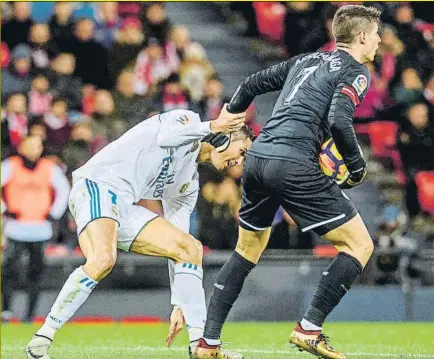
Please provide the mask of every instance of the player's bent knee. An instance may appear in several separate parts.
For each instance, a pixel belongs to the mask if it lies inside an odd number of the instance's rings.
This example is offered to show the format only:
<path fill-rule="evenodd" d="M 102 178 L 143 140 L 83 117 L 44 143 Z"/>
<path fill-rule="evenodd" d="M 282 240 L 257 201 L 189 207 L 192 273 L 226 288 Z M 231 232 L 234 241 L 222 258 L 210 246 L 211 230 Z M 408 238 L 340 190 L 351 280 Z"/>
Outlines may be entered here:
<path fill-rule="evenodd" d="M 88 271 L 92 272 L 87 274 L 91 275 L 95 280 L 99 280 L 109 274 L 114 267 L 116 263 L 116 253 L 110 253 L 110 251 L 101 251 L 87 261 L 85 267 L 85 271 L 88 267 Z"/>
<path fill-rule="evenodd" d="M 355 241 L 352 237 L 347 243 L 351 249 L 359 255 L 364 256 L 370 256 L 372 253 L 374 249 L 373 241 L 368 233 L 365 233 L 365 235 L 356 238 Z"/>
<path fill-rule="evenodd" d="M 364 255 L 370 257 L 372 254 L 374 250 L 374 246 L 373 242 L 371 238 L 370 238 L 365 241 L 363 248 Z"/>
<path fill-rule="evenodd" d="M 198 262 L 199 260 L 201 264 L 202 263 L 203 257 L 203 248 L 202 244 L 199 240 L 195 239 L 194 238 L 194 242 L 196 247 L 196 258 Z"/>
<path fill-rule="evenodd" d="M 332 243 L 340 252 L 344 252 L 354 257 L 364 266 L 365 266 L 372 254 L 374 249 L 373 242 L 367 229 L 359 215 L 358 215 L 349 221 L 324 235 L 324 238 Z"/>
<path fill-rule="evenodd" d="M 366 236 L 356 242 L 352 241 L 349 241 L 340 248 L 337 246 L 340 250 L 345 252 L 351 255 L 357 259 L 364 267 L 372 255 L 374 249 L 374 245 L 371 238 L 368 236 Z"/>
<path fill-rule="evenodd" d="M 253 263 L 258 263 L 260 257 L 268 242 L 270 233 L 269 229 L 262 231 L 252 232 L 254 231 L 248 231 L 241 228 L 240 230 L 239 237 L 236 247 L 235 251 L 243 257 Z"/>
<path fill-rule="evenodd" d="M 202 244 L 192 236 L 189 234 L 183 234 L 181 240 L 176 244 L 178 244 L 173 257 L 177 262 L 186 262 L 202 266 L 203 250 Z"/>

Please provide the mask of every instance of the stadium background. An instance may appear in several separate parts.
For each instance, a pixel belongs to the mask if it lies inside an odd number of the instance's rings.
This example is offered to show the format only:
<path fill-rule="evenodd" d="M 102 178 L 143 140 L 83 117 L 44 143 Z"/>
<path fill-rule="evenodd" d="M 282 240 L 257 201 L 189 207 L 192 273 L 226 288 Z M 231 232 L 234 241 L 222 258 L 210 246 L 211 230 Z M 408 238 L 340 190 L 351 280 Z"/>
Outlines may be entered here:
<path fill-rule="evenodd" d="M 156 112 L 177 108 L 188 108 L 200 113 L 203 120 L 213 119 L 244 77 L 267 66 L 302 52 L 334 48 L 330 35 L 330 20 L 340 3 L 164 3 L 152 4 L 128 2 L 120 3 L 2 3 L 2 160 L 14 155 L 19 144 L 28 133 L 44 139 L 44 154 L 60 166 L 67 176 L 106 144 L 140 121 Z M 364 218 L 376 244 L 376 252 L 360 280 L 332 315 L 331 320 L 434 321 L 434 123 L 433 116 L 434 94 L 434 9 L 432 3 L 370 3 L 383 9 L 382 43 L 375 61 L 368 65 L 373 79 L 367 97 L 357 111 L 355 125 L 371 170 L 366 183 L 348 192 Z M 311 234 L 301 234 L 288 216 L 280 211 L 276 216 L 270 246 L 259 266 L 251 275 L 230 317 L 235 320 L 296 320 L 303 314 L 320 273 L 334 254 L 333 248 Z M 166 320 L 170 312 L 169 285 L 166 260 L 120 253 L 116 269 L 101 284 L 76 315 L 97 320 Z M 208 297 L 214 278 L 235 244 L 237 235 L 237 212 L 240 200 L 239 168 L 220 175 L 207 166 L 201 166 L 202 191 L 192 222 L 192 232 L 205 246 L 205 289 Z M 48 311 L 66 277 L 83 259 L 78 248 L 72 219 L 66 212 L 59 221 L 53 222 L 54 236 L 45 245 L 45 267 L 41 280 L 41 295 L 32 318 L 23 318 L 27 301 L 25 293 L 31 285 L 25 271 L 19 271 L 13 280 L 16 291 L 10 312 L 3 316 L 4 321 L 40 320 Z M 249 124 L 257 133 L 271 111 L 276 93 L 259 97 L 249 111 Z M 30 64 L 28 71 L 17 71 L 16 64 L 19 59 Z M 16 262 L 27 265 L 29 257 L 17 255 Z M 6 213 L 2 220 L 5 227 L 9 219 Z M 7 239 L 3 237 L 2 248 L 8 247 Z"/>

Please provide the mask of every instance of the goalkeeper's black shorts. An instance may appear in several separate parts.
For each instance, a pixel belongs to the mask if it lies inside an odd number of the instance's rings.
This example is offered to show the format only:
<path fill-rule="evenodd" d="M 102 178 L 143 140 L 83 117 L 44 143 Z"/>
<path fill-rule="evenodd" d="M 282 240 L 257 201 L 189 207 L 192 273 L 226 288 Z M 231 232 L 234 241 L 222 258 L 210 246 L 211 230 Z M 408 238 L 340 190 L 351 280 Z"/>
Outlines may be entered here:
<path fill-rule="evenodd" d="M 282 206 L 299 227 L 302 232 L 312 230 L 319 235 L 323 235 L 347 222 L 358 214 L 352 202 L 336 183 L 323 174 L 318 167 L 304 165 L 287 160 L 262 158 L 249 154 L 244 165 L 242 179 L 242 204 L 239 213 L 240 226 L 248 230 L 263 230 L 271 226 L 277 209 Z"/>

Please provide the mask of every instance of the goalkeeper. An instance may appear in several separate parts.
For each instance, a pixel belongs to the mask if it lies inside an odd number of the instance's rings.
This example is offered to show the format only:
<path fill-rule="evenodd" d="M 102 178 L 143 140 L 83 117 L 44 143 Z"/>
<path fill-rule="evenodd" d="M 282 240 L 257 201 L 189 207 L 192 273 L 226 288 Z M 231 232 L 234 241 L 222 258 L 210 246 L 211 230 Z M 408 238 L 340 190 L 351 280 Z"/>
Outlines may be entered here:
<path fill-rule="evenodd" d="M 116 262 L 116 247 L 128 252 L 169 258 L 169 271 L 172 294 L 171 303 L 175 306 L 171 316 L 170 332 L 165 341 L 170 345 L 176 335 L 183 326 L 185 318 L 190 338 L 190 350 L 194 349 L 203 332 L 206 315 L 205 297 L 202 282 L 202 245 L 189 234 L 190 216 L 195 206 L 199 189 L 197 162 L 211 162 L 218 170 L 242 164 L 253 139 L 252 133 L 245 125 L 245 113 L 232 114 L 227 111 L 225 106 L 215 121 L 202 122 L 196 113 L 186 110 L 175 110 L 153 116 L 137 125 L 96 154 L 84 165 L 73 172 L 73 185 L 69 200 L 69 208 L 76 222 L 80 246 L 87 262 L 74 270 L 64 284 L 43 325 L 35 334 L 25 349 L 27 358 L 49 359 L 48 351 L 56 333 L 78 310 L 101 280 L 110 273 Z M 143 200 L 161 203 L 164 213 L 162 218 L 142 205 Z"/>
<path fill-rule="evenodd" d="M 303 54 L 249 76 L 239 86 L 228 106 L 228 110 L 235 113 L 245 110 L 256 96 L 273 91 L 280 91 L 271 116 L 251 148 L 243 169 L 242 204 L 239 213 L 240 228 L 238 242 L 234 253 L 219 272 L 209 304 L 204 336 L 193 354 L 194 359 L 233 359 L 243 357 L 235 353 L 229 353 L 221 348 L 221 333 L 224 322 L 241 291 L 246 278 L 256 265 L 269 240 L 272 220 L 280 204 L 294 220 L 302 232 L 312 230 L 335 246 L 339 253 L 324 271 L 310 306 L 290 336 L 289 341 L 298 348 L 322 358 L 335 359 L 345 359 L 346 355 L 332 347 L 328 337 L 322 333 L 323 323 L 357 279 L 372 254 L 373 244 L 369 234 L 355 207 L 342 191 L 340 187 L 350 188 L 359 185 L 367 173 L 366 163 L 359 148 L 352 124 L 352 117 L 358 105 L 365 97 L 369 87 L 370 75 L 365 64 L 373 60 L 380 41 L 378 33 L 380 13 L 376 8 L 357 5 L 342 6 L 336 13 L 332 25 L 337 47 L 335 51 Z M 321 172 L 318 159 L 321 144 L 329 137 L 333 138 L 350 173 L 348 178 L 340 186 Z"/>

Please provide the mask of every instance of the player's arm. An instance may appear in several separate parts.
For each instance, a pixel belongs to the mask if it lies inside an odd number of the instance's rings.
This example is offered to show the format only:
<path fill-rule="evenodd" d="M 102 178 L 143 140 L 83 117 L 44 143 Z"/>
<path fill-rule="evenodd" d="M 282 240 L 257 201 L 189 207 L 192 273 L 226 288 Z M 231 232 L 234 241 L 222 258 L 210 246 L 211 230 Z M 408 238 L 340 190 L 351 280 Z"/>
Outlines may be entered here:
<path fill-rule="evenodd" d="M 361 183 L 365 176 L 367 171 L 367 167 L 359 146 L 353 126 L 353 117 L 355 110 L 366 94 L 369 84 L 370 78 L 368 70 L 365 66 L 357 66 L 346 71 L 341 78 L 337 88 L 332 99 L 328 116 L 328 121 L 331 131 L 332 136 L 336 144 L 338 150 L 341 154 L 349 171 L 350 175 L 348 179 L 341 187 L 349 188 Z"/>
<path fill-rule="evenodd" d="M 245 112 L 233 114 L 228 112 L 225 105 L 216 120 L 202 122 L 198 114 L 187 110 L 176 110 L 161 114 L 159 120 L 161 124 L 160 129 L 157 135 L 157 141 L 159 146 L 163 148 L 170 148 L 183 146 L 196 141 L 201 140 L 206 136 L 211 134 L 226 133 L 232 132 L 242 127 L 245 121 Z"/>
<path fill-rule="evenodd" d="M 251 75 L 241 82 L 234 94 L 228 106 L 228 111 L 232 113 L 245 112 L 256 96 L 274 91 L 281 90 L 283 87 L 290 69 L 298 57 L 294 57 L 287 61 L 275 65 Z"/>

